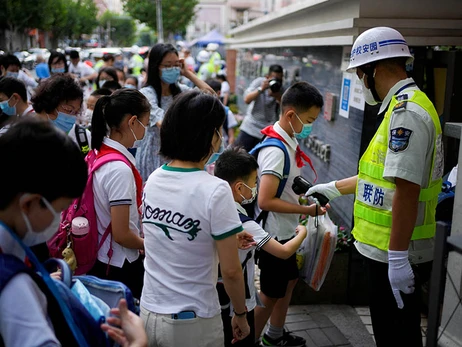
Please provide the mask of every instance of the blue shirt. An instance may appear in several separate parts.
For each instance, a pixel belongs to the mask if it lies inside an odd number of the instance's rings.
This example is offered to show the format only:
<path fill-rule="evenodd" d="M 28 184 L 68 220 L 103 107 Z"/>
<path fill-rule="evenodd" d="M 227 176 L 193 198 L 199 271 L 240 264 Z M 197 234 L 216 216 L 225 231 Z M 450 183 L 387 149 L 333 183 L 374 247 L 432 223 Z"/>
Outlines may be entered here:
<path fill-rule="evenodd" d="M 50 77 L 50 74 L 48 66 L 46 63 L 41 63 L 36 66 L 36 73 L 37 77 L 41 79 Z"/>

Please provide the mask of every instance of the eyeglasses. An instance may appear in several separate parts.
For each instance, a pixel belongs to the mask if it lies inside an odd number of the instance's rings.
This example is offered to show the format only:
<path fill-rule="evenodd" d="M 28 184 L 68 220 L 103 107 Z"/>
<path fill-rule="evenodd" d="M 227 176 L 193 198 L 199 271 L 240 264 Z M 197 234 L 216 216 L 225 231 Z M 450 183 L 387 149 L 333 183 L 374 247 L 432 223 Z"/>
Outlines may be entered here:
<path fill-rule="evenodd" d="M 179 63 L 177 64 L 161 64 L 159 65 L 163 67 L 168 70 L 169 70 L 173 68 L 179 68 L 181 69 L 183 65 Z"/>
<path fill-rule="evenodd" d="M 65 105 L 61 105 L 57 108 L 60 109 L 64 112 L 64 113 L 75 116 L 80 115 L 81 111 L 81 109 L 75 110 L 74 109 L 72 106 Z"/>

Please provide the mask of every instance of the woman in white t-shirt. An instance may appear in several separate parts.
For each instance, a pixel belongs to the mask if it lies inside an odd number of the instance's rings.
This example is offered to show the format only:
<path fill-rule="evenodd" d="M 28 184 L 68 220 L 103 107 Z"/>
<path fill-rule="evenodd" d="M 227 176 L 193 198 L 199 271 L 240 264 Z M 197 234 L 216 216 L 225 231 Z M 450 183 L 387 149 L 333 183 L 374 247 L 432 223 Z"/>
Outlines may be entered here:
<path fill-rule="evenodd" d="M 121 154 L 125 157 L 127 162 L 119 161 L 111 161 L 103 165 L 94 173 L 93 182 L 94 199 L 100 243 L 109 225 L 112 229 L 109 236 L 105 238 L 99 251 L 97 261 L 90 273 L 98 277 L 113 280 L 121 281 L 129 287 L 135 297 L 139 298 L 141 293 L 144 271 L 140 251 L 145 247 L 139 231 L 142 181 L 138 171 L 135 167 L 135 160 L 128 150 L 136 146 L 143 139 L 149 119 L 150 106 L 146 98 L 137 90 L 121 89 L 108 96 L 101 97 L 96 103 L 92 119 L 92 146 L 99 157 L 111 153 Z"/>
<path fill-rule="evenodd" d="M 235 339 L 245 338 L 249 332 L 246 316 L 244 284 L 242 271 L 238 256 L 236 234 L 242 230 L 229 185 L 224 181 L 210 175 L 204 170 L 204 166 L 216 159 L 222 148 L 221 128 L 225 118 L 224 108 L 217 97 L 194 90 L 182 93 L 174 99 L 164 118 L 160 131 L 160 153 L 171 161 L 153 172 L 148 179 L 144 190 L 142 212 L 146 256 L 144 285 L 141 300 L 141 316 L 144 321 L 150 346 L 168 347 L 187 346 L 215 347 L 224 345 L 223 327 L 220 316 L 220 306 L 215 286 L 217 280 L 219 260 L 225 286 L 235 310 L 232 322 Z"/>

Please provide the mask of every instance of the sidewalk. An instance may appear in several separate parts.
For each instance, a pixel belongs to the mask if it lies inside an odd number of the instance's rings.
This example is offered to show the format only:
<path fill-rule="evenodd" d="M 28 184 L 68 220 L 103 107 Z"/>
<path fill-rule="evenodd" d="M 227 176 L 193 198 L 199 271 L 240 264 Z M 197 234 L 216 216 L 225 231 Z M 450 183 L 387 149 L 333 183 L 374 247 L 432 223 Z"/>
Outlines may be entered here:
<path fill-rule="evenodd" d="M 375 346 L 373 339 L 363 323 L 355 309 L 350 306 L 344 305 L 296 305 L 298 306 L 290 306 L 286 321 L 286 329 L 293 332 L 306 339 L 306 347 L 345 347 L 349 346 L 354 347 L 371 347 Z"/>

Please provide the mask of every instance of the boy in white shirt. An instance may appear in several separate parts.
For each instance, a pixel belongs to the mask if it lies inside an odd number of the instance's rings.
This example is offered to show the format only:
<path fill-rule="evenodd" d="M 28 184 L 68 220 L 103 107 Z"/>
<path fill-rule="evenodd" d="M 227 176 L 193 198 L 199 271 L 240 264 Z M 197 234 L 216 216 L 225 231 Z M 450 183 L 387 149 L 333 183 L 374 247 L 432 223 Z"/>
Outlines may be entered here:
<path fill-rule="evenodd" d="M 251 203 L 255 200 L 257 192 L 257 174 L 258 164 L 255 158 L 249 154 L 242 148 L 235 147 L 224 151 L 218 159 L 215 165 L 215 176 L 227 181 L 231 188 L 233 196 L 244 230 L 253 236 L 256 246 L 252 248 L 244 250 L 239 249 L 239 256 L 243 269 L 245 278 L 246 292 L 247 319 L 251 328 L 251 331 L 248 337 L 233 344 L 233 346 L 254 346 L 255 340 L 254 310 L 257 305 L 256 294 L 254 283 L 255 264 L 254 257 L 254 249 L 258 250 L 262 249 L 280 259 L 287 259 L 294 255 L 307 235 L 307 231 L 304 226 L 299 225 L 295 228 L 296 236 L 283 245 L 274 239 L 258 224 L 252 218 L 248 217 L 246 211 L 242 205 Z M 222 308 L 222 315 L 225 338 L 225 347 L 231 346 L 232 334 L 230 322 L 231 317 L 232 307 Z M 218 283 L 219 294 L 222 289 Z"/>

